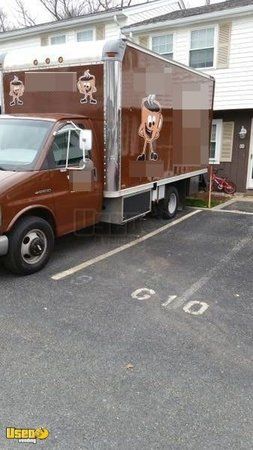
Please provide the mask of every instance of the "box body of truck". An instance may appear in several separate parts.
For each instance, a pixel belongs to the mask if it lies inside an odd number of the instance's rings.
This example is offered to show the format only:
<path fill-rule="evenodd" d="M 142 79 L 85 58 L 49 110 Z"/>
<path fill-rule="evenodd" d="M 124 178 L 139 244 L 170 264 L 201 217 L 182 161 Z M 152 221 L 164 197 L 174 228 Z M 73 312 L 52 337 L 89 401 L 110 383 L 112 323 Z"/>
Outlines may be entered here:
<path fill-rule="evenodd" d="M 123 223 L 148 213 L 154 204 L 160 204 L 166 197 L 169 185 L 183 192 L 188 179 L 206 173 L 208 164 L 214 82 L 211 77 L 164 58 L 123 39 L 113 41 L 97 41 L 86 43 L 79 43 L 72 47 L 66 46 L 45 47 L 23 50 L 2 55 L 2 78 L 3 92 L 1 121 L 7 118 L 21 121 L 25 119 L 54 120 L 55 124 L 44 145 L 37 163 L 26 170 L 21 170 L 20 179 L 32 176 L 40 177 L 50 175 L 51 181 L 58 176 L 57 186 L 61 192 L 60 202 L 63 210 L 70 200 L 69 215 L 71 211 L 71 198 L 76 198 L 72 205 L 73 209 L 85 211 L 90 204 L 94 204 L 95 214 L 88 220 L 79 222 L 75 219 L 72 227 L 63 223 L 66 219 L 60 210 L 56 215 L 53 206 L 47 206 L 55 221 L 55 234 L 59 236 L 101 220 L 114 223 Z M 52 168 L 45 162 L 54 144 L 54 137 L 64 123 L 69 123 L 71 127 L 91 129 L 93 136 L 93 151 L 87 157 L 85 170 L 92 166 L 89 188 L 81 189 L 76 171 L 74 178 L 70 167 L 65 166 Z M 7 236 L 25 209 L 23 204 L 21 210 L 2 224 L 1 233 Z M 29 207 L 39 209 L 35 194 L 31 192 Z M 50 185 L 46 201 L 50 204 Z M 22 181 L 19 181 L 19 192 L 22 193 Z M 0 121 L 0 148 L 1 144 L 1 125 Z M 90 157 L 92 165 L 86 164 Z M 67 154 L 71 150 L 68 144 Z M 8 247 L 5 240 L 4 248 Z"/>

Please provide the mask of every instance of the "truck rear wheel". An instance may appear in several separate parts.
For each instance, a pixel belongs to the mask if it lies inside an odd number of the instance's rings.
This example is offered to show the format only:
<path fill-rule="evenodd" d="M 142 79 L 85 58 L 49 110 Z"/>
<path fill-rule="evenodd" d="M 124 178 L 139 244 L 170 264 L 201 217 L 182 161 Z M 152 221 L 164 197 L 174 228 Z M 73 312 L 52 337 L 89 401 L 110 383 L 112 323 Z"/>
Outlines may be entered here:
<path fill-rule="evenodd" d="M 173 218 L 176 214 L 178 209 L 179 201 L 179 197 L 178 190 L 173 186 L 169 186 L 166 190 L 166 194 L 164 199 L 162 199 L 159 203 L 159 212 L 161 216 L 165 219 L 169 219 Z"/>
<path fill-rule="evenodd" d="M 54 245 L 54 234 L 51 225 L 45 220 L 39 217 L 25 217 L 21 219 L 10 233 L 9 236 L 9 250 L 7 255 L 4 259 L 4 264 L 8 270 L 17 274 L 28 275 L 36 272 L 42 269 L 47 263 L 51 255 Z"/>

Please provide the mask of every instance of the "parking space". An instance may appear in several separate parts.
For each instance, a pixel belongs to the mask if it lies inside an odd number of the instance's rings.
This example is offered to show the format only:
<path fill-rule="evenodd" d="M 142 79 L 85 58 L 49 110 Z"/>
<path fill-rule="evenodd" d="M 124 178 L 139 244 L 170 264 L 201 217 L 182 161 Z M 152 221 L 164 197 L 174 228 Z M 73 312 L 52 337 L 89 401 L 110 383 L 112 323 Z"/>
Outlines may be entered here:
<path fill-rule="evenodd" d="M 50 431 L 49 439 L 36 444 L 40 447 L 59 449 L 207 449 L 225 448 L 238 449 L 251 449 L 253 444 L 252 352 L 252 281 L 253 247 L 252 243 L 253 223 L 251 215 L 209 211 L 187 211 L 179 214 L 176 221 L 170 223 L 152 218 L 136 222 L 121 230 L 100 225 L 92 235 L 69 236 L 58 241 L 52 262 L 44 271 L 25 278 L 15 277 L 1 269 L 1 309 L 0 322 L 1 344 L 1 448 L 14 448 L 19 445 L 4 439 L 5 427 L 47 427 Z"/>
<path fill-rule="evenodd" d="M 233 202 L 227 206 L 224 207 L 224 210 L 236 211 L 243 212 L 252 213 L 253 215 L 253 200 L 249 201 L 237 201 Z"/>

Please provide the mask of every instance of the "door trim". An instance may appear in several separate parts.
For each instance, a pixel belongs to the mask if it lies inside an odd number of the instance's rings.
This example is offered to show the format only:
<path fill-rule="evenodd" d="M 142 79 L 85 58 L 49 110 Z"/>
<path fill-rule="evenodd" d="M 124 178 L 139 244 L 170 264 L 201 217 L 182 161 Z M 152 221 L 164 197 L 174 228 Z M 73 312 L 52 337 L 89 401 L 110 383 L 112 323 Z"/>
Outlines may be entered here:
<path fill-rule="evenodd" d="M 251 120 L 251 128 L 249 146 L 249 150 L 248 163 L 247 174 L 246 189 L 253 189 L 253 179 L 251 175 L 253 170 L 253 117 Z"/>
<path fill-rule="evenodd" d="M 247 174 L 246 189 L 253 189 L 253 179 L 251 175 L 253 171 L 253 119 L 252 117 L 251 122 L 250 138 L 249 145 L 249 154 L 248 163 Z"/>

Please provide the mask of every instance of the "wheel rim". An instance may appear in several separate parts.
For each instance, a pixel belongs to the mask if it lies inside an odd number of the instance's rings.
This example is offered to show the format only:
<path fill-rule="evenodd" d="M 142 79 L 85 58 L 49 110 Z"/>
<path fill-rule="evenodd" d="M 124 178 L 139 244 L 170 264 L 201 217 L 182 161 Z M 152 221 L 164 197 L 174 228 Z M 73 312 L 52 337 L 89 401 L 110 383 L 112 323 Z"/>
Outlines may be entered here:
<path fill-rule="evenodd" d="M 224 186 L 224 191 L 229 194 L 231 193 L 232 194 L 236 191 L 236 187 L 235 186 L 231 184 L 226 184 L 228 185 Z"/>
<path fill-rule="evenodd" d="M 175 212 L 177 205 L 177 198 L 175 193 L 171 193 L 169 199 L 168 206 L 168 210 L 170 214 L 173 214 Z"/>
<path fill-rule="evenodd" d="M 47 238 L 45 234 L 42 230 L 35 229 L 29 231 L 24 237 L 22 241 L 21 248 L 21 255 L 24 262 L 31 265 L 35 264 L 41 261 L 46 253 L 47 247 Z"/>

